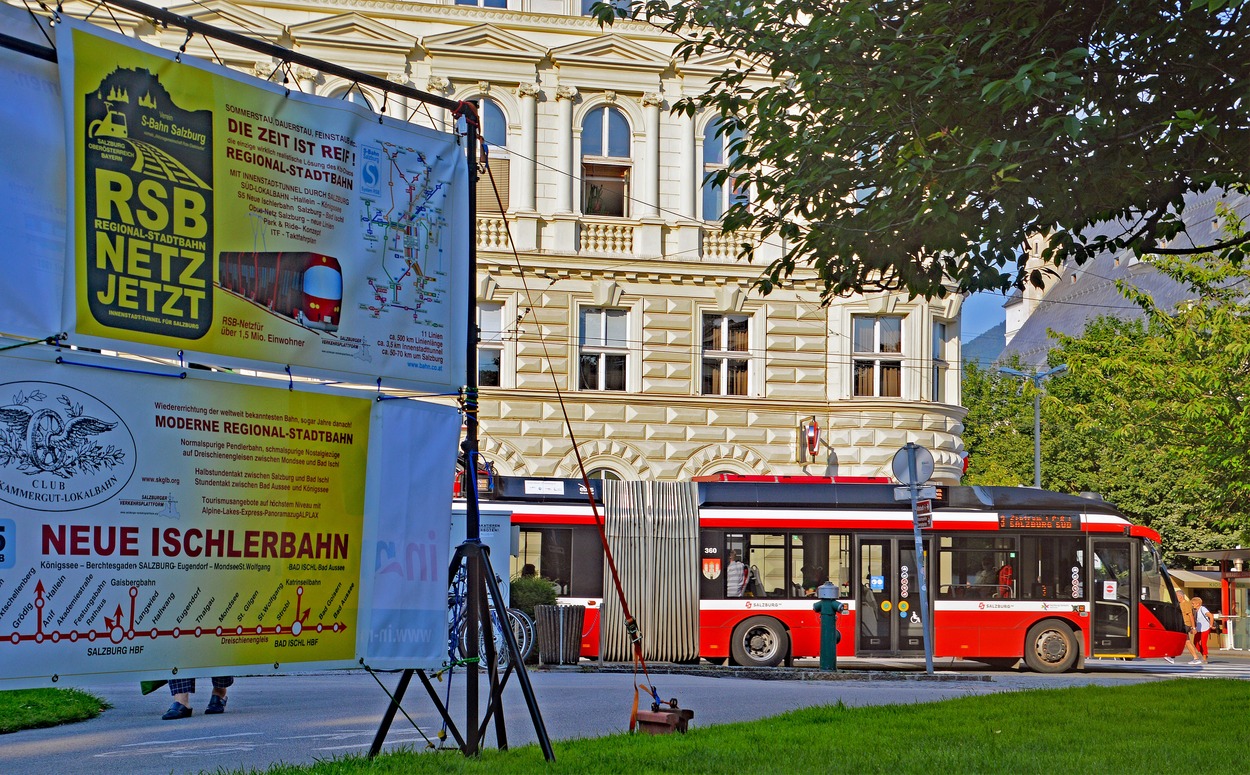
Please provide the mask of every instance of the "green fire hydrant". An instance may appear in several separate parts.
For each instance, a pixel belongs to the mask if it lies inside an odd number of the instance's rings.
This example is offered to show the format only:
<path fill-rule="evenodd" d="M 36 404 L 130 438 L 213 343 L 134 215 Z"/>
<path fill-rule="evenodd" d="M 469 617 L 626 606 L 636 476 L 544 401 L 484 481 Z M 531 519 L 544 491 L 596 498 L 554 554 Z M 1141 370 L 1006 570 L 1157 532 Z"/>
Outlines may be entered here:
<path fill-rule="evenodd" d="M 837 617 L 844 605 L 838 600 L 837 587 L 829 581 L 816 588 L 818 600 L 812 608 L 821 614 L 820 669 L 826 671 L 837 671 L 837 648 L 841 635 L 837 628 Z"/>

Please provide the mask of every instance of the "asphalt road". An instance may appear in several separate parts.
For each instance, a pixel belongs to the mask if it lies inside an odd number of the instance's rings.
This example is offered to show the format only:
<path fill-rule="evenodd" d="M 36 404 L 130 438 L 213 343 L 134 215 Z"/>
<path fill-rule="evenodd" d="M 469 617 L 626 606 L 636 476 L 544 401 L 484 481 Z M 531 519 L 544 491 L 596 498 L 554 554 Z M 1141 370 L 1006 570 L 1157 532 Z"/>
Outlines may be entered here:
<path fill-rule="evenodd" d="M 267 768 L 276 763 L 306 763 L 368 751 L 389 699 L 374 677 L 362 671 L 334 671 L 293 675 L 238 678 L 225 715 L 203 716 L 208 682 L 192 697 L 195 716 L 179 721 L 159 720 L 171 701 L 165 689 L 144 697 L 134 681 L 97 683 L 83 686 L 114 706 L 95 720 L 55 728 L 20 732 L 0 737 L 0 773 L 57 773 L 61 775 L 114 772 L 138 775 Z M 740 677 L 722 669 L 668 674 L 657 671 L 651 675 L 661 695 L 694 710 L 693 726 L 759 719 L 802 707 L 841 702 L 851 706 L 935 701 L 954 697 L 1023 689 L 1093 684 L 1114 684 L 1187 675 L 1220 675 L 1250 679 L 1250 661 L 1220 660 L 1204 669 L 1146 661 L 1097 665 L 1089 672 L 1052 677 L 1013 671 L 986 671 L 974 664 L 939 663 L 932 678 L 916 662 L 887 665 L 892 671 L 866 670 L 884 665 L 864 664 L 826 680 L 798 680 L 818 672 L 808 668 L 772 676 L 773 680 Z M 633 675 L 628 672 L 584 672 L 573 667 L 530 672 L 545 727 L 553 741 L 626 732 L 634 691 Z M 420 731 L 399 714 L 383 748 L 426 749 L 428 738 L 436 743 L 441 717 L 423 688 L 414 680 L 403 706 Z M 513 748 L 537 740 L 516 678 L 504 690 L 508 742 Z M 457 674 L 450 688 L 452 718 L 463 727 L 464 678 Z M 396 686 L 397 674 L 379 675 L 388 690 Z M 494 727 L 483 746 L 495 748 Z M 447 683 L 434 683 L 441 694 L 449 691 Z"/>

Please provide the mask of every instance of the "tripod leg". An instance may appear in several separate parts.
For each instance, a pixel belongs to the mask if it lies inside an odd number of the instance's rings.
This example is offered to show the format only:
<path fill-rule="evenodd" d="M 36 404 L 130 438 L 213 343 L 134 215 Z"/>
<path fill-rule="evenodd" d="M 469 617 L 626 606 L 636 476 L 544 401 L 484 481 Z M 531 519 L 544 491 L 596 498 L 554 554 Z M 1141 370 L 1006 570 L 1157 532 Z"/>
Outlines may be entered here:
<path fill-rule="evenodd" d="M 426 689 L 447 726 L 447 728 L 460 749 L 463 750 L 465 746 L 465 742 L 459 732 L 446 707 L 440 699 L 435 688 L 424 671 L 417 671 L 417 675 Z"/>
<path fill-rule="evenodd" d="M 517 675 L 538 739 L 546 760 L 555 761 L 554 754 L 528 674 L 521 662 L 520 652 L 512 628 L 506 625 L 507 616 L 502 593 L 491 566 L 488 551 L 482 553 L 482 563 L 484 567 L 485 579 L 490 595 L 494 602 L 497 615 L 504 624 L 501 629 L 513 662 L 517 667 Z M 502 708 L 500 695 L 497 708 Z"/>
<path fill-rule="evenodd" d="M 385 712 L 368 754 L 369 759 L 375 758 L 380 751 L 403 697 L 412 678 L 413 670 L 409 669 L 402 671 L 400 680 Z"/>

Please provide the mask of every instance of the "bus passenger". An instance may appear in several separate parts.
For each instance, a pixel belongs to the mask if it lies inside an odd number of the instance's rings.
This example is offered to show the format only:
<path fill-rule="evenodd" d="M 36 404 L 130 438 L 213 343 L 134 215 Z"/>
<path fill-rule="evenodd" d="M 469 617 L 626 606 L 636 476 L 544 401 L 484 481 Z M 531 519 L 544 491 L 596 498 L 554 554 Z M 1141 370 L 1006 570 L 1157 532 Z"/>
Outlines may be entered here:
<path fill-rule="evenodd" d="M 747 577 L 747 568 L 739 559 L 737 550 L 730 549 L 727 555 L 726 580 L 726 597 L 742 597 L 745 588 Z"/>
<path fill-rule="evenodd" d="M 981 569 L 976 576 L 976 593 L 982 597 L 988 597 L 993 595 L 999 584 L 999 574 L 998 567 L 995 567 L 994 557 L 986 554 L 981 560 Z"/>
<path fill-rule="evenodd" d="M 816 596 L 816 589 L 828 580 L 828 578 L 823 567 L 817 566 L 810 568 L 806 566 L 802 567 L 803 580 L 802 588 L 804 596 L 811 597 Z"/>

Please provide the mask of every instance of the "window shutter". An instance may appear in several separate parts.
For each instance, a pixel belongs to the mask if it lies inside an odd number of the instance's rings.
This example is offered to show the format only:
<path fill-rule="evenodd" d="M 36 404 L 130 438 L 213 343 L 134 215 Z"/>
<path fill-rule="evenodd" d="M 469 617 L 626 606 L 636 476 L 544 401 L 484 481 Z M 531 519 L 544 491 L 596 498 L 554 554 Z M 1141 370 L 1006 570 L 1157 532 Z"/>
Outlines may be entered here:
<path fill-rule="evenodd" d="M 476 195 L 477 209 L 479 213 L 487 213 L 500 214 L 509 207 L 509 190 L 510 168 L 509 157 L 489 158 L 488 163 L 491 175 L 483 173 L 479 178 Z M 494 185 L 498 190 L 499 197 L 497 201 L 491 180 L 493 176 Z M 501 199 L 504 210 L 500 209 L 499 203 Z"/>

